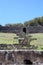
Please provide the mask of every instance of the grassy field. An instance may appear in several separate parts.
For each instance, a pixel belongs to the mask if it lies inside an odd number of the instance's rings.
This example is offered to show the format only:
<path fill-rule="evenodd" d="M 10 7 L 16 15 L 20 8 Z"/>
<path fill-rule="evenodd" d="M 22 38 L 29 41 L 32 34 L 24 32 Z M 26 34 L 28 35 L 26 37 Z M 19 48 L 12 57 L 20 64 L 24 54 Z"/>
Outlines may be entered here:
<path fill-rule="evenodd" d="M 0 44 L 18 44 L 19 43 L 18 40 L 18 36 L 16 34 L 10 33 L 0 33 Z M 31 35 L 31 38 L 36 38 L 36 40 L 33 40 L 29 43 L 32 45 L 38 46 L 37 50 L 38 48 L 38 50 L 43 49 L 43 33 L 37 33 L 33 34 L 28 34 Z"/>
<path fill-rule="evenodd" d="M 34 34 L 31 34 L 32 38 L 36 38 L 36 40 L 32 40 L 30 44 L 33 45 L 38 46 L 37 50 L 38 48 L 38 50 L 43 49 L 43 33 L 38 33 Z"/>
<path fill-rule="evenodd" d="M 17 40 L 18 36 L 16 34 L 10 33 L 0 33 L 0 44 L 18 44 L 18 38 Z"/>

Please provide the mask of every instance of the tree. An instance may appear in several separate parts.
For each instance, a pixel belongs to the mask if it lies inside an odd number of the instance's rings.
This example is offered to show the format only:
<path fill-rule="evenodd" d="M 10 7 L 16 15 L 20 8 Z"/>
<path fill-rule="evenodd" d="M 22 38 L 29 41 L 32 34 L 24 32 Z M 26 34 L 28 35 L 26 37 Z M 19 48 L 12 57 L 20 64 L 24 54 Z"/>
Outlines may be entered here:
<path fill-rule="evenodd" d="M 9 27 L 13 26 L 11 25 L 13 24 L 7 24 L 4 26 Z"/>

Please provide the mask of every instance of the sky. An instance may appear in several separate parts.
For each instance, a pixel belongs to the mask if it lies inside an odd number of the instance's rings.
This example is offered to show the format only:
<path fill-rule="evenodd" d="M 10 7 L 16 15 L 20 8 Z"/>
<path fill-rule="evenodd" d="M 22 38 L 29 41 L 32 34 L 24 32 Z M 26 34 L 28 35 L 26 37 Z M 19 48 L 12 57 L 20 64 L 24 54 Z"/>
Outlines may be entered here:
<path fill-rule="evenodd" d="M 0 0 L 0 24 L 3 25 L 10 23 L 12 24 L 19 23 L 24 23 L 26 21 L 33 19 L 37 17 L 39 17 L 43 16 L 43 0 Z"/>

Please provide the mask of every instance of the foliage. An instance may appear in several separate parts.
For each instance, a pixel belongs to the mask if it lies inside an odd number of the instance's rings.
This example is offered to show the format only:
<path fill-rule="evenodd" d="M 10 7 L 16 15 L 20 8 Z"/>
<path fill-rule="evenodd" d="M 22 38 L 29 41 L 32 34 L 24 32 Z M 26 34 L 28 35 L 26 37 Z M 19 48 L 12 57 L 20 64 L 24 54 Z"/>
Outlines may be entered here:
<path fill-rule="evenodd" d="M 34 18 L 34 19 L 30 21 L 27 21 L 23 24 L 26 26 L 36 26 L 40 25 L 43 26 L 43 15 L 42 17 Z"/>
<path fill-rule="evenodd" d="M 19 23 L 15 24 L 7 24 L 4 26 L 9 27 L 15 27 L 15 28 L 23 26 L 23 24 Z"/>
<path fill-rule="evenodd" d="M 28 21 L 25 21 L 24 24 L 20 23 L 12 24 L 6 24 L 5 27 L 20 27 L 27 26 L 25 27 L 32 26 L 36 26 L 40 25 L 43 26 L 43 15 L 42 17 L 38 17 Z M 2 26 L 1 24 L 0 27 Z"/>

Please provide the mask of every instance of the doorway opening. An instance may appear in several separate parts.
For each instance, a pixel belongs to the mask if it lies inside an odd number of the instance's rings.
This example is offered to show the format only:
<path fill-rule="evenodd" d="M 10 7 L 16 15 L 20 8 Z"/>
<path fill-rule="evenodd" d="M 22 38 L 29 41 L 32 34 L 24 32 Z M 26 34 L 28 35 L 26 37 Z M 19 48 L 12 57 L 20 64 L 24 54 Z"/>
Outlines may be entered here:
<path fill-rule="evenodd" d="M 26 28 L 24 26 L 23 31 L 25 34 L 26 32 Z"/>
<path fill-rule="evenodd" d="M 24 60 L 24 64 L 28 65 L 28 64 L 32 65 L 34 63 L 30 60 L 26 59 Z"/>

